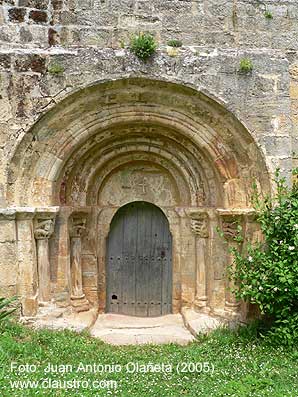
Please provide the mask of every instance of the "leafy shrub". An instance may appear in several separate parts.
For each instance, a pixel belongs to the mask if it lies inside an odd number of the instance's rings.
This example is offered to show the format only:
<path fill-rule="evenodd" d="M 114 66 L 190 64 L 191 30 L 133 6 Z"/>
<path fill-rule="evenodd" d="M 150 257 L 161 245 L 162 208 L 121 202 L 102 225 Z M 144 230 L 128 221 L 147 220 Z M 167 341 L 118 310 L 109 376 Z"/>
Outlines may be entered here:
<path fill-rule="evenodd" d="M 6 298 L 0 297 L 0 322 L 2 321 L 11 315 L 17 308 L 18 307 L 12 307 L 12 303 L 16 301 L 17 299 L 16 297 L 8 298 Z"/>
<path fill-rule="evenodd" d="M 239 68 L 241 72 L 246 73 L 248 73 L 252 71 L 253 69 L 253 65 L 252 61 L 248 58 L 244 58 L 242 59 L 241 59 Z"/>
<path fill-rule="evenodd" d="M 276 180 L 277 192 L 273 198 L 267 197 L 263 199 L 255 192 L 253 201 L 256 211 L 256 216 L 264 237 L 264 241 L 253 244 L 248 244 L 246 254 L 241 254 L 237 249 L 233 249 L 234 263 L 229 270 L 230 278 L 237 284 L 237 288 L 233 291 L 238 299 L 257 305 L 260 309 L 261 313 L 269 328 L 267 335 L 273 342 L 291 345 L 298 342 L 298 182 L 291 187 L 287 186 L 284 178 L 280 177 L 279 171 L 276 171 Z M 297 175 L 297 170 L 293 173 Z"/>
<path fill-rule="evenodd" d="M 157 45 L 154 38 L 151 34 L 141 33 L 138 35 L 134 36 L 131 40 L 130 46 L 130 50 L 139 58 L 145 61 L 153 55 L 156 50 L 157 46 Z"/>
<path fill-rule="evenodd" d="M 175 39 L 171 39 L 173 40 L 169 40 L 167 44 L 168 46 L 173 47 L 177 47 L 175 48 L 182 47 L 183 44 L 182 41 Z"/>

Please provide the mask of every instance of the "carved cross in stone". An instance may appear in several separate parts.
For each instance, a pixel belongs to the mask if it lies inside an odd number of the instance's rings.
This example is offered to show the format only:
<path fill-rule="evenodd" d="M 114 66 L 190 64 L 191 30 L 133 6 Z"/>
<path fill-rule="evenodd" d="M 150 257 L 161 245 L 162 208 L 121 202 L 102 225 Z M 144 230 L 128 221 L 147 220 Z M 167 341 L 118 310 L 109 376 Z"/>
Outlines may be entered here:
<path fill-rule="evenodd" d="M 138 183 L 138 186 L 142 188 L 142 194 L 146 194 L 147 182 L 146 177 L 143 177 L 140 183 Z"/>

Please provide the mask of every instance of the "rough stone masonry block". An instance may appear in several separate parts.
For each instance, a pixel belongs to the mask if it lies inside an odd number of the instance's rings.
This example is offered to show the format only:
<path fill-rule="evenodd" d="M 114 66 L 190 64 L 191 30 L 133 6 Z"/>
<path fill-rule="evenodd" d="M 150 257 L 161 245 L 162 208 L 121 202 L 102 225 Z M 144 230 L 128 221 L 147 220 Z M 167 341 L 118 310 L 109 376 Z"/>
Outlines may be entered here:
<path fill-rule="evenodd" d="M 0 0 L 0 5 L 10 5 L 12 6 L 17 5 L 17 0 Z"/>
<path fill-rule="evenodd" d="M 291 81 L 290 86 L 290 95 L 291 99 L 298 99 L 298 82 L 296 81 Z"/>
<path fill-rule="evenodd" d="M 17 267 L 16 250 L 16 246 L 14 242 L 6 242 L 4 243 L 0 243 L 0 255 L 1 259 L 0 272 L 0 286 L 9 286 L 17 284 L 17 273 L 18 275 Z"/>
<path fill-rule="evenodd" d="M 63 5 L 63 0 L 51 0 L 51 3 L 54 10 L 58 10 L 62 9 Z"/>
<path fill-rule="evenodd" d="M 0 243 L 10 243 L 15 241 L 16 239 L 15 220 L 0 220 Z"/>
<path fill-rule="evenodd" d="M 11 66 L 11 56 L 6 54 L 1 54 L 0 57 L 0 71 L 7 70 L 9 70 Z"/>
<path fill-rule="evenodd" d="M 22 8 L 12 8 L 8 10 L 9 19 L 10 21 L 19 23 L 24 22 L 26 13 L 26 9 Z"/>
<path fill-rule="evenodd" d="M 33 10 L 29 12 L 29 18 L 32 20 L 36 23 L 46 23 L 48 19 L 48 16 L 46 12 L 45 11 Z"/>
<path fill-rule="evenodd" d="M 40 73 L 44 73 L 46 69 L 46 59 L 43 57 L 39 55 L 30 55 L 28 56 L 20 57 L 16 60 L 15 65 L 15 70 L 19 72 L 27 72 L 31 70 L 33 72 Z"/>
<path fill-rule="evenodd" d="M 48 0 L 19 0 L 19 6 L 23 7 L 27 7 L 39 9 L 47 9 L 48 5 Z"/>

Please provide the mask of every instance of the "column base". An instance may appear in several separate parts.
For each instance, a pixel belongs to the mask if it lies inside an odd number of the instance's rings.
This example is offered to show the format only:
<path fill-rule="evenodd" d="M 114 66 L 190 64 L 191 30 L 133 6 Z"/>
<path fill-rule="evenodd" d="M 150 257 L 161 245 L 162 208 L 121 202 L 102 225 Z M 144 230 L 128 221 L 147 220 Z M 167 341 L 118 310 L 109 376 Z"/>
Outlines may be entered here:
<path fill-rule="evenodd" d="M 71 304 L 73 308 L 76 312 L 80 312 L 87 311 L 90 309 L 90 305 L 88 300 L 86 299 L 85 295 L 81 295 L 83 296 L 71 296 Z"/>
<path fill-rule="evenodd" d="M 224 310 L 226 317 L 230 318 L 231 319 L 237 319 L 241 316 L 240 309 L 240 303 L 230 302 L 225 302 L 225 306 Z"/>
<path fill-rule="evenodd" d="M 194 306 L 195 310 L 202 313 L 209 314 L 211 310 L 207 305 L 208 301 L 208 298 L 206 297 L 200 297 L 195 299 Z"/>
<path fill-rule="evenodd" d="M 36 295 L 35 297 L 23 297 L 21 300 L 22 309 L 21 307 L 22 316 L 29 317 L 34 316 L 37 314 L 38 308 L 38 303 Z"/>

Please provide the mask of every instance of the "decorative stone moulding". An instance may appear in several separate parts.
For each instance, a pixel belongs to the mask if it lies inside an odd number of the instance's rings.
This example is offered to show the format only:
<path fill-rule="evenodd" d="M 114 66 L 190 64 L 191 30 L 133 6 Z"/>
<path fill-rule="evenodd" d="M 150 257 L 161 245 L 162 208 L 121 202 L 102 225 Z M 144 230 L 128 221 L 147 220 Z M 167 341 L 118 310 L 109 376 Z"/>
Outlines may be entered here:
<path fill-rule="evenodd" d="M 73 213 L 70 218 L 69 225 L 70 244 L 71 254 L 71 303 L 75 311 L 80 312 L 89 310 L 90 305 L 83 292 L 82 271 L 81 257 L 82 249 L 82 238 L 86 232 L 87 213 Z"/>

